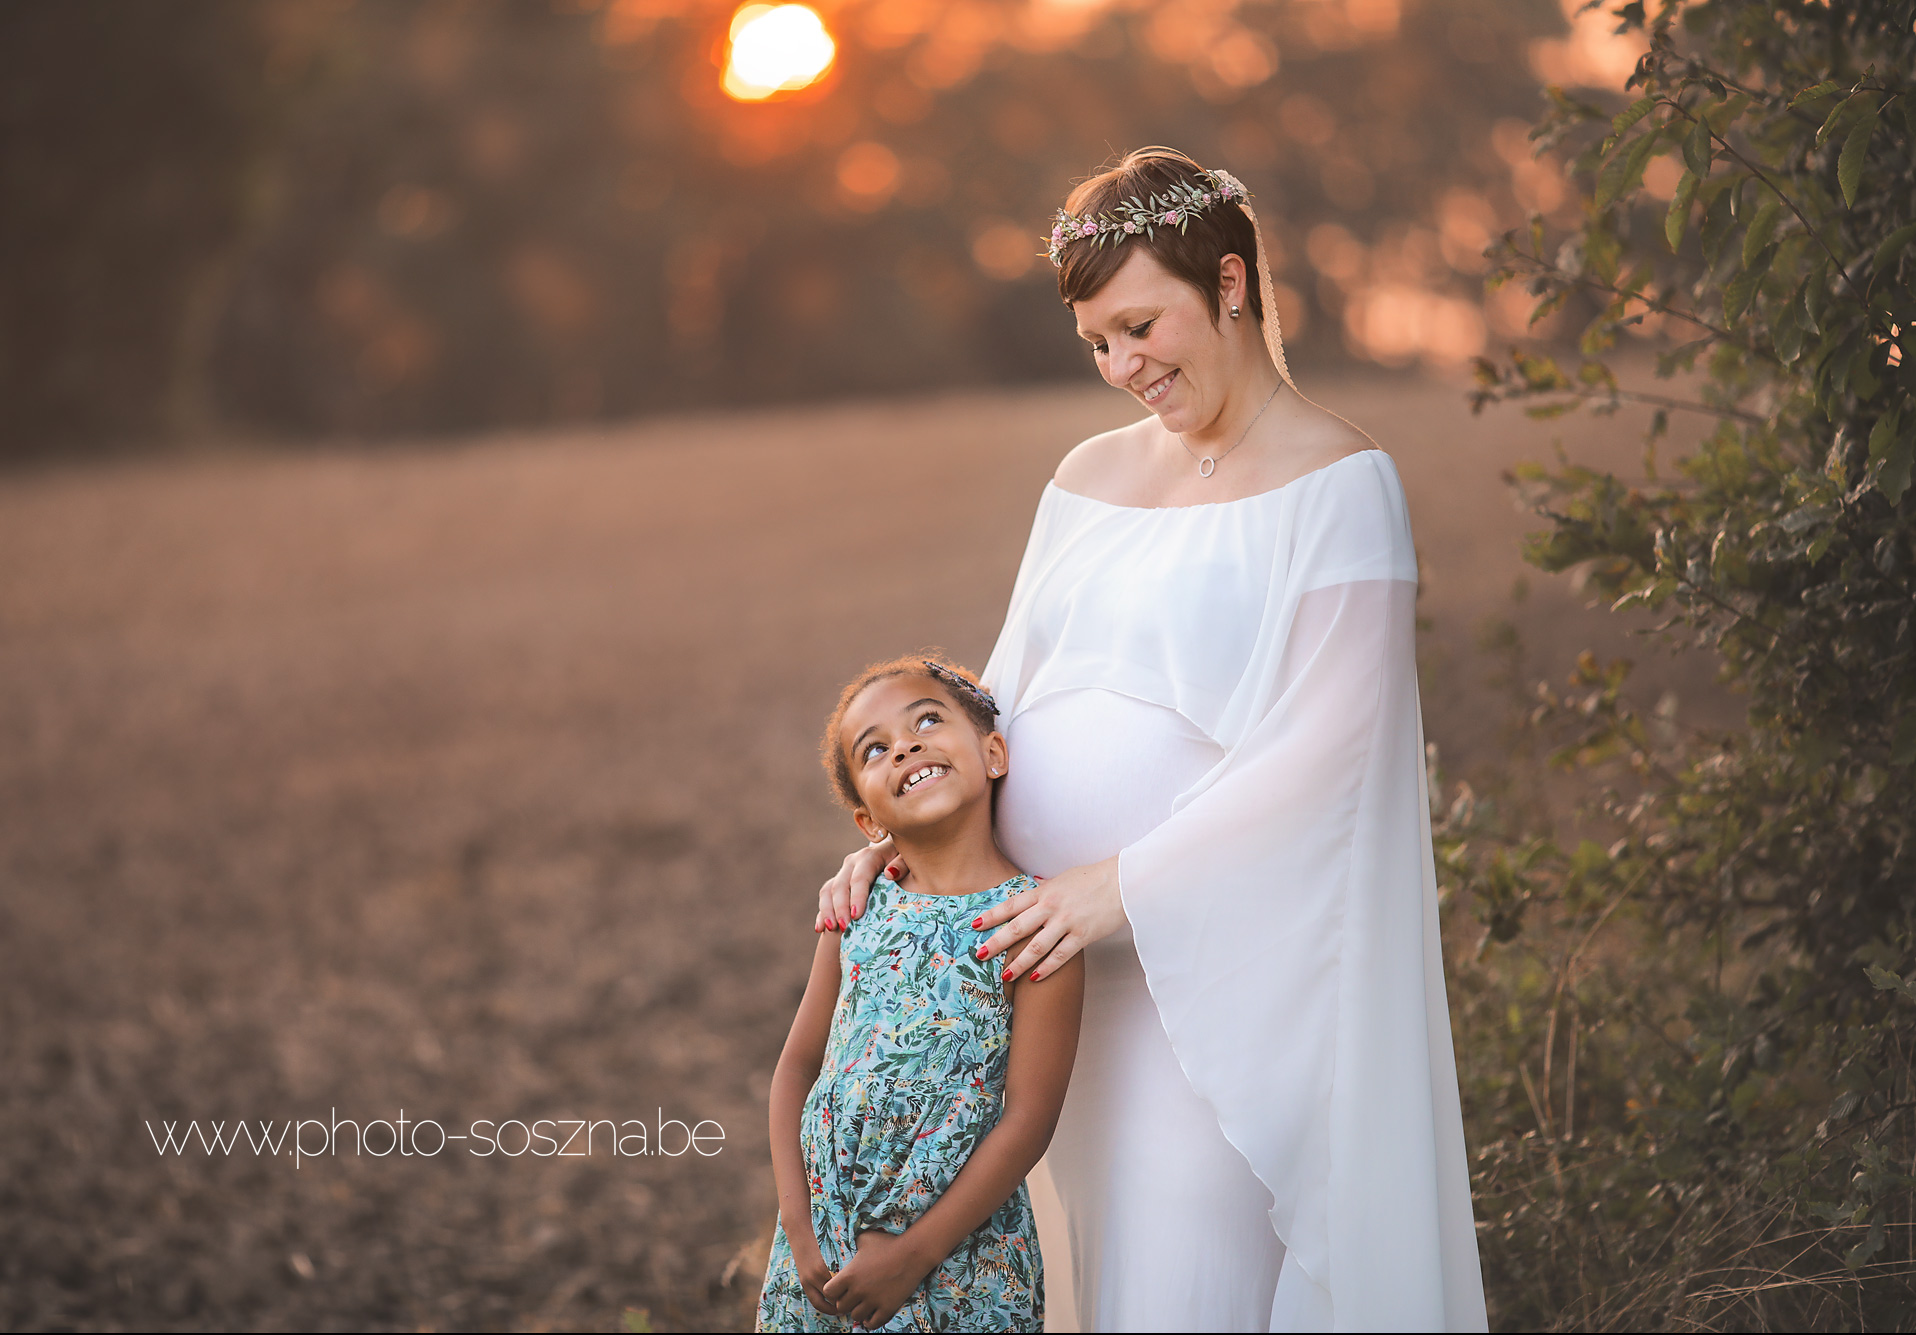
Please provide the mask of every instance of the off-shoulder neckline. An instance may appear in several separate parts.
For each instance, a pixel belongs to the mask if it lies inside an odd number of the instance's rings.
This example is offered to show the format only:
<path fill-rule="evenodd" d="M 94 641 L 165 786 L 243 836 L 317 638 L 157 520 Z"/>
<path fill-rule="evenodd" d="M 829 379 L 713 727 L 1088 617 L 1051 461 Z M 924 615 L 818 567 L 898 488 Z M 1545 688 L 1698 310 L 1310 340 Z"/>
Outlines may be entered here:
<path fill-rule="evenodd" d="M 1068 490 L 1060 486 L 1054 477 L 1047 482 L 1047 489 L 1072 498 L 1110 509 L 1148 513 L 1164 511 L 1190 511 L 1244 504 L 1279 495 L 1294 485 L 1334 469 L 1349 459 L 1364 455 L 1386 454 L 1381 448 L 1373 446 L 1351 452 L 1315 469 L 1306 472 L 1275 488 L 1230 500 L 1198 503 L 1179 506 L 1132 506 L 1106 501 Z"/>

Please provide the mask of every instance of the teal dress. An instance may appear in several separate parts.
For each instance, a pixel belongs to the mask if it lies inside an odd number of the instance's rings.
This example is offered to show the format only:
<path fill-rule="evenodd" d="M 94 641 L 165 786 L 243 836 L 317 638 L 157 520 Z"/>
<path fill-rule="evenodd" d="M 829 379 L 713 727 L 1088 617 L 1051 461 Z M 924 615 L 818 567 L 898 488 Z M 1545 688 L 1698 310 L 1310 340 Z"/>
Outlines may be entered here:
<path fill-rule="evenodd" d="M 800 1144 L 811 1189 L 812 1225 L 826 1266 L 836 1272 L 852 1257 L 859 1232 L 876 1228 L 900 1234 L 941 1196 L 1002 1113 L 1012 1014 L 1000 975 L 1003 961 L 981 961 L 972 953 L 979 939 L 970 922 L 984 909 L 1034 884 L 1021 875 L 988 890 L 961 896 L 914 895 L 882 876 L 874 883 L 866 911 L 842 936 L 841 982 L 821 1073 L 801 1112 Z M 926 1277 L 884 1331 L 1041 1331 L 1043 1326 L 1042 1260 L 1027 1188 L 1021 1183 L 1013 1195 Z M 849 1331 L 850 1320 L 820 1313 L 804 1296 L 782 1219 L 776 1232 L 757 1317 L 759 1331 Z"/>

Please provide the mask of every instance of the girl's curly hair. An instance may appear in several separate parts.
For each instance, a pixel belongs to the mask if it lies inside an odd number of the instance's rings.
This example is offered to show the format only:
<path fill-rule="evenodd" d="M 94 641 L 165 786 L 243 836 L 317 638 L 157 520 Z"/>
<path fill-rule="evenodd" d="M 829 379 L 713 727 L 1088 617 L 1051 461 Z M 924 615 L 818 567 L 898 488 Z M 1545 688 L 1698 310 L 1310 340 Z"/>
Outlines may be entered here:
<path fill-rule="evenodd" d="M 983 736 L 996 729 L 997 705 L 972 672 L 951 661 L 941 650 L 933 649 L 920 654 L 908 655 L 868 666 L 843 689 L 825 727 L 820 749 L 820 759 L 833 785 L 835 795 L 845 807 L 855 809 L 861 804 L 843 748 L 841 732 L 846 712 L 855 698 L 874 683 L 894 677 L 915 676 L 926 680 L 962 712 Z"/>

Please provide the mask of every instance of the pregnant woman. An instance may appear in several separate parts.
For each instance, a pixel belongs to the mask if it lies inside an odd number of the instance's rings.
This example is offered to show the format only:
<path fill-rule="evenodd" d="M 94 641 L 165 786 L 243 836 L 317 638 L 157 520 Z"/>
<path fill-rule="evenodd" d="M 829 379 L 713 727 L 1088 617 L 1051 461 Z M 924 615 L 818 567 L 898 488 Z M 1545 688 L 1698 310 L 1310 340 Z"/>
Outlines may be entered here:
<path fill-rule="evenodd" d="M 1267 262 L 1243 186 L 1169 149 L 1143 149 L 1074 190 L 1050 237 L 1062 296 L 1105 379 L 1150 410 L 1140 422 L 1079 444 L 1044 491 L 1001 636 L 984 675 L 1013 756 L 997 809 L 1003 851 L 1044 881 L 980 918 L 980 948 L 1019 975 L 1046 974 L 1082 950 L 1087 972 L 1080 1052 L 1047 1164 L 1064 1212 L 1076 1316 L 1085 1330 L 1483 1330 L 1485 1318 L 1442 973 L 1413 641 L 1417 569 L 1402 489 L 1391 460 L 1350 424 L 1301 397 L 1286 368 Z M 854 854 L 821 892 L 821 920 L 853 917 L 895 850 L 878 844 Z M 1054 1289 L 1068 1265 L 1047 1236 Z"/>

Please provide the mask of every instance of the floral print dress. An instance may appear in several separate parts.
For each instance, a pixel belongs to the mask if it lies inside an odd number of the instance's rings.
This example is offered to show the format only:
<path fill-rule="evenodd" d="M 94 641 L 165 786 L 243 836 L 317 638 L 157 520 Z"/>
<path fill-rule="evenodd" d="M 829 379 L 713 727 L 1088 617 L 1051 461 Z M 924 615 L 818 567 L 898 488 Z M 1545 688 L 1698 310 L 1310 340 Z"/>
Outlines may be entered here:
<path fill-rule="evenodd" d="M 874 883 L 866 911 L 843 935 L 840 958 L 841 982 L 821 1073 L 801 1112 L 800 1144 L 811 1188 L 812 1226 L 826 1266 L 836 1272 L 853 1256 L 858 1233 L 876 1228 L 900 1234 L 941 1196 L 1002 1113 L 1012 1013 L 996 961 L 977 960 L 972 920 L 984 909 L 1034 884 L 1022 875 L 985 891 L 959 896 L 914 895 L 882 876 Z M 1027 1188 L 1024 1184 L 928 1275 L 883 1331 L 1042 1331 L 1043 1324 L 1042 1261 Z M 782 1219 L 776 1232 L 757 1318 L 759 1331 L 849 1331 L 850 1320 L 820 1313 L 804 1295 Z"/>

